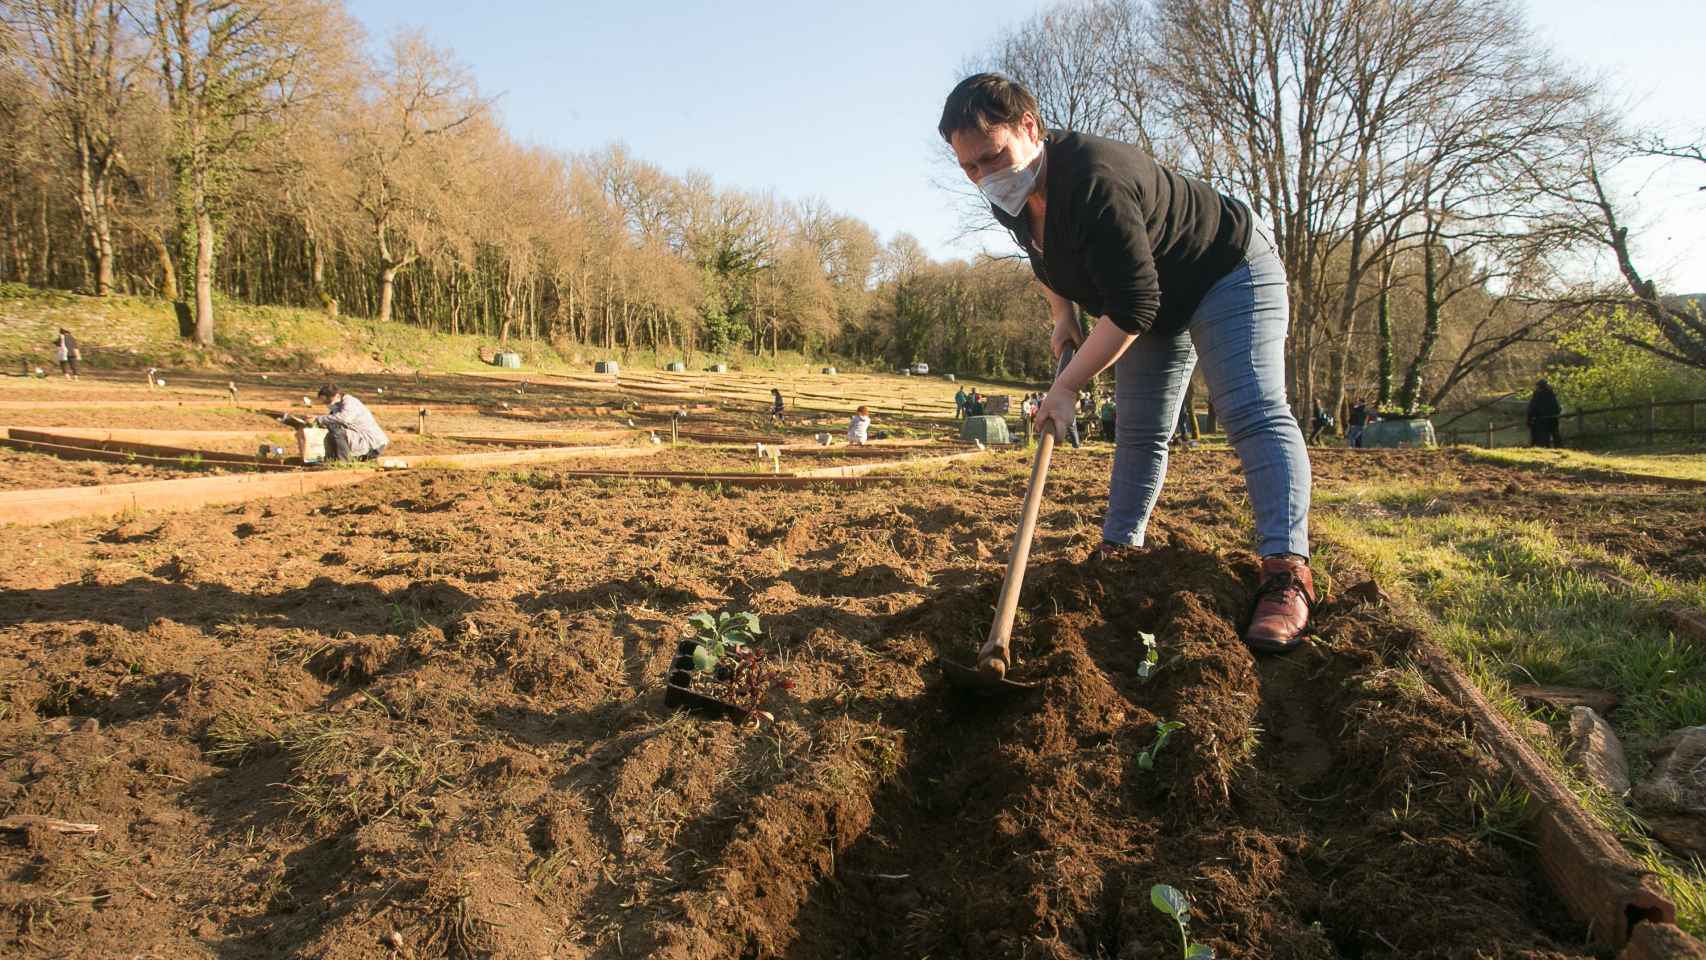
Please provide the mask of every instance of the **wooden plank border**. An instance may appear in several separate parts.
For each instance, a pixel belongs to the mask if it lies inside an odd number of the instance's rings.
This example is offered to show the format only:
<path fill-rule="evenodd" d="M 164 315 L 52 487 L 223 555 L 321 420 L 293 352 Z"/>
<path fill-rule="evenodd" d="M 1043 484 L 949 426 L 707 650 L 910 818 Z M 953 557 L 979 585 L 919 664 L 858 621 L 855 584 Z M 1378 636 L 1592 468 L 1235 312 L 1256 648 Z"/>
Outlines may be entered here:
<path fill-rule="evenodd" d="M 1653 924 L 1675 924 L 1676 910 L 1656 876 L 1638 863 L 1608 831 L 1588 816 L 1574 796 L 1561 785 L 1548 763 L 1512 727 L 1452 658 L 1430 641 L 1422 641 L 1419 660 L 1446 693 L 1472 716 L 1476 738 L 1489 748 L 1536 801 L 1540 865 L 1549 885 L 1597 944 L 1614 951 L 1623 949 L 1640 927 Z"/>

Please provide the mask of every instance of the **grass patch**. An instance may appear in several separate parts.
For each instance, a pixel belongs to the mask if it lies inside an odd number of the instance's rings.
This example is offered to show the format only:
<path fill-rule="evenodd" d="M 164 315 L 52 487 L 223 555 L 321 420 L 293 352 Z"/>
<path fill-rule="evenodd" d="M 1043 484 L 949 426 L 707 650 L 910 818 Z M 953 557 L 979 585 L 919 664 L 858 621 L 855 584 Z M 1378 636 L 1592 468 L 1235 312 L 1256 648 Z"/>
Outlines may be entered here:
<path fill-rule="evenodd" d="M 316 715 L 300 718 L 286 726 L 276 739 L 292 759 L 294 776 L 285 786 L 291 794 L 290 805 L 297 814 L 321 827 L 338 827 L 351 823 L 365 823 L 395 815 L 419 827 L 430 824 L 430 806 L 424 801 L 436 787 L 454 787 L 454 779 L 466 773 L 468 765 L 453 742 L 419 742 L 362 727 L 362 719 L 374 720 L 370 711 L 358 709 L 342 716 Z"/>
<path fill-rule="evenodd" d="M 1531 718 L 1509 692 L 1512 685 L 1528 682 L 1565 684 L 1610 690 L 1622 699 L 1611 720 L 1625 741 L 1634 777 L 1641 774 L 1643 747 L 1673 729 L 1697 723 L 1706 712 L 1706 652 L 1678 638 L 1655 608 L 1660 599 L 1700 599 L 1700 585 L 1670 583 L 1622 558 L 1560 539 L 1549 525 L 1470 512 L 1434 510 L 1453 488 L 1420 484 L 1394 484 L 1317 495 L 1316 529 L 1339 550 L 1365 565 L 1384 587 L 1417 606 L 1429 632 L 1513 720 Z M 1695 934 L 1706 932 L 1706 872 L 1698 862 L 1681 863 L 1665 855 L 1619 799 L 1603 795 L 1566 768 L 1556 742 L 1537 738 L 1535 745 L 1552 760 L 1590 810 L 1629 844 L 1639 858 L 1659 875 L 1678 906 L 1680 923 Z M 1651 590 L 1635 598 L 1575 569 L 1581 559 L 1604 564 Z"/>
<path fill-rule="evenodd" d="M 1627 561 L 1591 547 L 1563 541 L 1544 523 L 1506 519 L 1470 511 L 1427 515 L 1426 506 L 1447 489 L 1413 485 L 1397 485 L 1317 497 L 1323 510 L 1316 521 L 1325 534 L 1356 555 L 1383 584 L 1399 583 L 1440 619 L 1440 641 L 1457 656 L 1495 661 L 1505 682 L 1557 683 L 1608 689 L 1623 698 L 1616 717 L 1620 733 L 1637 741 L 1652 739 L 1706 716 L 1706 653 L 1679 639 L 1653 607 L 1663 598 L 1690 599 L 1701 593 L 1698 585 L 1672 584 Z M 1630 579 L 1653 585 L 1651 597 L 1634 598 L 1574 569 L 1581 559 L 1611 566 Z"/>
<path fill-rule="evenodd" d="M 1706 481 L 1706 450 L 1696 447 L 1647 450 L 1639 453 L 1597 453 L 1577 450 L 1522 447 L 1491 449 L 1467 447 L 1463 450 L 1474 458 L 1502 464 L 1550 466 L 1568 470 L 1612 472 L 1631 476 Z"/>
<path fill-rule="evenodd" d="M 442 372 L 493 370 L 477 358 L 480 347 L 497 347 L 496 336 L 447 334 L 409 323 L 350 316 L 333 317 L 314 308 L 256 305 L 215 295 L 215 345 L 206 349 L 180 337 L 175 304 L 163 299 L 132 296 L 97 297 L 8 283 L 0 285 L 0 369 L 15 373 L 24 361 L 56 373 L 52 343 L 59 327 L 66 327 L 78 338 L 84 367 L 97 370 L 142 367 L 307 370 L 324 368 L 355 372 L 431 370 Z M 616 349 L 514 337 L 509 348 L 524 355 L 524 372 L 586 372 L 594 359 L 616 359 L 631 370 L 661 370 L 668 362 L 684 358 L 675 353 Z M 776 357 L 737 349 L 722 357 L 699 353 L 690 369 L 702 369 L 722 361 L 733 371 L 813 372 L 827 364 L 852 373 L 857 365 L 781 351 Z"/>

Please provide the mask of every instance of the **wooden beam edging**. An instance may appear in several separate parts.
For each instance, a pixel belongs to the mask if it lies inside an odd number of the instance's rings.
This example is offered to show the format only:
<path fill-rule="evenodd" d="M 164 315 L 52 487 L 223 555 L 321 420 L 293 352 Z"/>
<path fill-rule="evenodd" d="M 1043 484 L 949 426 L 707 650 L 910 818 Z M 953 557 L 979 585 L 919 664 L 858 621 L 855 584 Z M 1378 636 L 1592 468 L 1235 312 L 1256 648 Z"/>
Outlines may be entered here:
<path fill-rule="evenodd" d="M 162 407 L 185 407 L 212 408 L 238 406 L 228 399 L 209 399 L 162 397 L 149 397 L 145 395 L 135 399 L 81 400 L 44 399 L 40 400 L 0 400 L 0 410 L 83 409 L 139 407 L 149 406 Z"/>
<path fill-rule="evenodd" d="M 204 457 L 196 460 L 193 452 L 175 456 L 138 453 L 120 449 L 104 449 L 98 446 L 64 445 L 9 437 L 0 440 L 0 446 L 27 452 L 39 453 L 65 460 L 79 460 L 152 466 L 173 470 L 189 471 L 211 469 L 226 469 L 235 471 L 279 473 L 301 470 L 300 464 L 254 460 L 232 460 Z"/>
<path fill-rule="evenodd" d="M 967 452 L 895 461 L 888 461 L 796 471 L 794 475 L 805 478 L 841 477 L 860 477 L 875 471 L 892 468 L 913 467 L 937 467 L 953 462 L 986 456 L 989 450 L 975 450 Z"/>
<path fill-rule="evenodd" d="M 70 427 L 16 427 L 0 426 L 0 435 L 10 435 L 10 431 L 35 431 L 88 440 L 96 440 L 177 445 L 219 441 L 257 441 L 269 435 L 291 433 L 290 427 L 280 424 L 272 429 L 228 430 L 183 430 L 140 428 Z"/>
<path fill-rule="evenodd" d="M 1615 951 L 1624 948 L 1639 927 L 1654 924 L 1675 924 L 1676 906 L 1666 895 L 1656 876 L 1636 862 L 1611 834 L 1587 815 L 1575 797 L 1558 782 L 1547 761 L 1508 724 L 1500 713 L 1448 655 L 1430 641 L 1423 641 L 1419 659 L 1449 695 L 1472 716 L 1476 734 L 1539 804 L 1538 824 L 1540 867 L 1550 886 L 1596 943 Z"/>
<path fill-rule="evenodd" d="M 893 477 L 870 477 L 806 476 L 787 474 L 748 474 L 647 471 L 630 472 L 581 470 L 561 472 L 555 475 L 566 480 L 621 480 L 659 482 L 684 485 L 717 485 L 739 487 L 772 487 L 799 488 L 819 485 L 838 486 L 862 486 L 900 479 Z"/>
<path fill-rule="evenodd" d="M 201 477 L 116 484 L 0 492 L 0 524 L 42 525 L 66 519 L 114 515 L 128 511 L 178 511 L 271 497 L 307 494 L 317 490 L 356 484 L 380 475 L 377 469 L 344 469 L 311 472 L 299 471 L 284 475 L 274 474 Z"/>
<path fill-rule="evenodd" d="M 668 448 L 660 445 L 641 446 L 557 446 L 539 449 L 512 450 L 487 453 L 441 454 L 418 454 L 402 456 L 386 456 L 381 459 L 387 463 L 394 461 L 411 468 L 427 468 L 474 469 L 522 464 L 543 463 L 584 457 L 605 459 L 650 457 Z"/>
<path fill-rule="evenodd" d="M 77 449 L 108 452 L 165 462 L 174 461 L 178 458 L 189 458 L 203 464 L 265 470 L 290 469 L 300 468 L 301 464 L 288 465 L 278 461 L 265 460 L 255 455 L 181 447 L 171 445 L 122 440 L 86 438 L 27 428 L 10 428 L 8 439 L 50 447 L 56 450 Z"/>

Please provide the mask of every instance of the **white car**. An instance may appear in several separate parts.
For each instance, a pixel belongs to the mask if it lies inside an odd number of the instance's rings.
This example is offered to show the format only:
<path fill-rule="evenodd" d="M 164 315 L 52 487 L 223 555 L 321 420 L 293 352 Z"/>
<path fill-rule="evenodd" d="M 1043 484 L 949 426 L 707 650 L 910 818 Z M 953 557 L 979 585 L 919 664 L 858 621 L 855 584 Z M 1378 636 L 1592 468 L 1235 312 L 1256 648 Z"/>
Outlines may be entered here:
<path fill-rule="evenodd" d="M 916 375 L 926 375 L 930 372 L 928 364 L 924 363 L 916 363 L 911 368 L 911 372 Z"/>

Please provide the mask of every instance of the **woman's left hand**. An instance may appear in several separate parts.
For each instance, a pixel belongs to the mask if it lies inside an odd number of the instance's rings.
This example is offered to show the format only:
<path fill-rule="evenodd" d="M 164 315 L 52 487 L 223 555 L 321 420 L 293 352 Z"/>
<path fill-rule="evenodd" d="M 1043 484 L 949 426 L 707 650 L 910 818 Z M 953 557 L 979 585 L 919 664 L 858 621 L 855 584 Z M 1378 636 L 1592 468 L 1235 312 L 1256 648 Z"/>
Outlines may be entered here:
<path fill-rule="evenodd" d="M 1033 418 L 1033 426 L 1040 437 L 1046 425 L 1051 425 L 1056 439 L 1065 439 L 1069 427 L 1075 420 L 1076 399 L 1071 392 L 1052 388 L 1043 397 Z"/>

